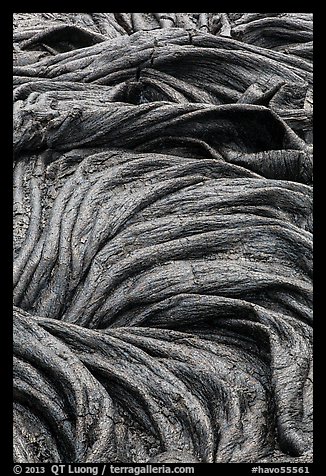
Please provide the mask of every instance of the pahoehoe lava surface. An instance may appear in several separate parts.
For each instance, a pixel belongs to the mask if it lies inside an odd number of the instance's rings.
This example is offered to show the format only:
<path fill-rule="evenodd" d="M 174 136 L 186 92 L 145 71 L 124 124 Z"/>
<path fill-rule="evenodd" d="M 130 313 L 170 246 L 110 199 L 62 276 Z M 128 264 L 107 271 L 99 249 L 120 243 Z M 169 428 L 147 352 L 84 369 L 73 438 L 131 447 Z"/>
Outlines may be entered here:
<path fill-rule="evenodd" d="M 312 453 L 312 13 L 18 13 L 14 15 L 14 291 L 14 462 L 310 462 Z"/>

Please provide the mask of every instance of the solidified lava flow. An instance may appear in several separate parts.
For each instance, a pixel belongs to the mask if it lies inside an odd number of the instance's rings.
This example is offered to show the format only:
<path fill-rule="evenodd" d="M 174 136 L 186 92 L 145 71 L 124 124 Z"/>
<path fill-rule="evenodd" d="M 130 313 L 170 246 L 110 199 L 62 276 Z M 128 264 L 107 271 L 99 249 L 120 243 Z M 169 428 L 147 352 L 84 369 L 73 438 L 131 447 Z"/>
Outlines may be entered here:
<path fill-rule="evenodd" d="M 14 200 L 14 314 L 14 461 L 19 462 L 159 462 L 312 462 L 312 13 L 15 13 L 14 18 L 14 168 L 13 172 Z"/>

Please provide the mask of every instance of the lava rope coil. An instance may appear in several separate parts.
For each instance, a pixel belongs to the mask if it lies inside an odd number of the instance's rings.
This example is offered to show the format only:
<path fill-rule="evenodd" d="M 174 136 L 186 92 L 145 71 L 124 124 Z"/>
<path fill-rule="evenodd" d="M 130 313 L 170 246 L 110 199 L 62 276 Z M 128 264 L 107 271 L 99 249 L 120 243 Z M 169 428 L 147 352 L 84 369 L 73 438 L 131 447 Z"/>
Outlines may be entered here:
<path fill-rule="evenodd" d="M 159 462 L 312 462 L 312 13 L 15 13 L 14 18 L 13 51 L 14 120 L 13 219 L 14 241 L 13 315 L 14 339 L 14 462 Z"/>

